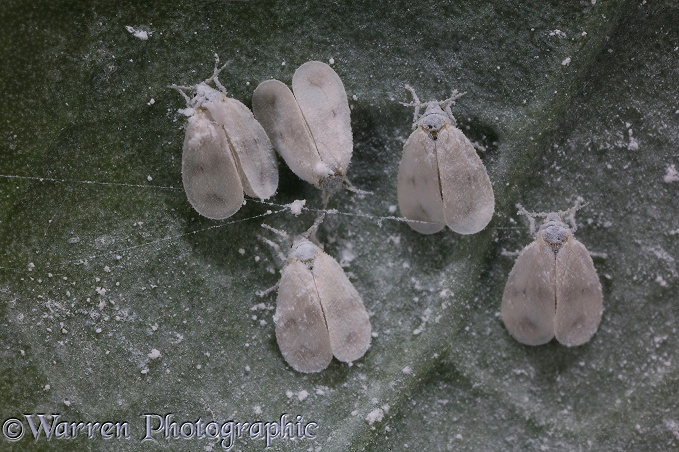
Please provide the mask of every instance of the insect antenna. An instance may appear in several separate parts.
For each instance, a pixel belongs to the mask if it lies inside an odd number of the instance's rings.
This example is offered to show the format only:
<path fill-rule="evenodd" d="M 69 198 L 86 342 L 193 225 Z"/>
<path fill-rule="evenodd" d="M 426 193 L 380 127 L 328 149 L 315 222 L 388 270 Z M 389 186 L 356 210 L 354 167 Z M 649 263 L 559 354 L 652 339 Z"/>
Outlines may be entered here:
<path fill-rule="evenodd" d="M 417 126 L 417 122 L 420 116 L 421 109 L 423 104 L 420 101 L 414 89 L 409 85 L 407 84 L 403 87 L 410 92 L 413 97 L 413 101 L 409 103 L 400 103 L 404 106 L 415 107 L 413 118 L 413 127 L 412 125 L 413 131 Z"/>
<path fill-rule="evenodd" d="M 530 212 L 525 209 L 521 204 L 516 204 L 516 206 L 519 210 L 518 209 L 517 215 L 522 215 L 528 217 L 530 230 L 531 235 L 535 235 L 536 231 L 536 227 L 535 218 L 545 218 L 547 215 L 547 213 L 541 212 L 538 213 L 534 212 Z"/>
<path fill-rule="evenodd" d="M 325 212 L 321 212 L 316 219 L 310 228 L 301 235 L 313 242 L 318 244 L 318 240 L 316 238 L 316 234 L 319 227 L 325 219 Z"/>
<path fill-rule="evenodd" d="M 218 63 L 220 62 L 219 55 L 215 52 L 215 63 L 213 71 L 213 75 L 204 81 L 204 83 L 214 82 L 215 86 L 224 94 L 226 95 L 227 93 L 226 89 L 221 83 L 218 79 L 219 74 L 225 69 L 229 62 L 224 63 L 220 68 Z"/>
<path fill-rule="evenodd" d="M 285 263 L 287 258 L 286 254 L 284 253 L 279 244 L 271 240 L 260 235 L 256 237 L 262 242 L 272 248 L 275 253 L 279 263 Z M 266 224 L 262 224 L 261 226 L 266 229 L 273 232 L 289 241 L 292 240 L 291 236 L 282 231 L 276 229 Z"/>
<path fill-rule="evenodd" d="M 574 206 L 564 211 L 559 211 L 558 214 L 562 219 L 570 224 L 572 232 L 574 232 L 578 229 L 575 220 L 575 213 L 579 210 L 587 205 L 587 204 L 581 196 L 578 196 L 575 201 Z"/>

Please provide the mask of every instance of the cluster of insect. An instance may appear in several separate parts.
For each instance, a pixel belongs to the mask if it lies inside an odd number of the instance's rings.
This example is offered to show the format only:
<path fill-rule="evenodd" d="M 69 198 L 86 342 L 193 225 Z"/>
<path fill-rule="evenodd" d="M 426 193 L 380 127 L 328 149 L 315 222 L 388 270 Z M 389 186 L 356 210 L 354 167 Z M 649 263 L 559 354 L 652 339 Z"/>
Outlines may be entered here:
<path fill-rule="evenodd" d="M 276 194 L 278 183 L 277 152 L 296 175 L 321 190 L 324 209 L 331 196 L 343 188 L 356 191 L 346 177 L 353 150 L 350 111 L 344 86 L 336 72 L 324 62 L 310 61 L 297 68 L 292 79 L 292 91 L 279 80 L 265 80 L 253 91 L 252 112 L 239 101 L 229 97 L 218 77 L 226 65 L 220 67 L 218 58 L 211 78 L 192 86 L 170 85 L 185 97 L 188 108 L 181 110 L 188 118 L 182 156 L 182 181 L 189 202 L 200 215 L 218 220 L 233 216 L 244 203 L 244 194 L 264 201 Z M 521 343 L 537 346 L 555 338 L 567 346 L 585 344 L 596 331 L 602 315 L 602 291 L 591 257 L 583 245 L 572 236 L 575 229 L 574 212 L 582 205 L 580 201 L 571 209 L 561 212 L 533 214 L 520 207 L 520 214 L 528 216 L 535 240 L 520 253 L 506 285 L 502 302 L 502 318 L 510 334 Z M 298 372 L 312 373 L 324 370 L 334 358 L 349 364 L 361 358 L 371 346 L 371 325 L 363 301 L 337 261 L 325 253 L 314 235 L 324 218 L 322 214 L 307 231 L 294 237 L 267 225 L 261 226 L 289 241 L 289 252 L 283 253 L 276 242 L 259 237 L 275 249 L 282 263 L 274 321 L 278 345 L 286 362 Z M 494 195 L 489 176 L 472 143 L 457 126 L 451 107 L 464 93 L 455 92 L 446 100 L 421 103 L 412 87 L 405 85 L 414 100 L 403 105 L 414 107 L 413 131 L 404 146 L 397 177 L 397 195 L 400 212 L 413 230 L 423 234 L 435 234 L 446 226 L 460 234 L 474 234 L 487 227 L 494 213 Z M 536 233 L 534 219 L 538 217 L 546 218 Z"/>

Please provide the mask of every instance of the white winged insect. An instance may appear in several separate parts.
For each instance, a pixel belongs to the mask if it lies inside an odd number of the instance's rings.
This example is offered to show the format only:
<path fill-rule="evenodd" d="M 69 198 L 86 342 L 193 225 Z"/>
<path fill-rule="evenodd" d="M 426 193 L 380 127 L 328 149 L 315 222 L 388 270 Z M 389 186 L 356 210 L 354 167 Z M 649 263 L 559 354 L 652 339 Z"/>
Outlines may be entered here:
<path fill-rule="evenodd" d="M 402 105 L 415 107 L 413 122 L 413 131 L 404 146 L 398 174 L 397 193 L 400 211 L 405 218 L 416 221 L 407 222 L 415 231 L 425 234 L 431 234 L 439 231 L 447 225 L 452 230 L 461 234 L 474 234 L 485 228 L 490 221 L 494 211 L 494 193 L 486 169 L 471 143 L 457 126 L 450 107 L 463 94 L 454 91 L 449 99 L 421 103 L 412 87 L 404 86 L 413 95 L 413 102 Z M 426 107 L 424 113 L 420 114 L 422 107 Z"/>
<path fill-rule="evenodd" d="M 237 212 L 243 204 L 244 198 L 243 192 L 250 196 L 264 200 L 270 198 L 276 192 L 278 184 L 278 172 L 277 161 L 271 144 L 264 130 L 247 107 L 237 100 L 227 97 L 225 89 L 218 79 L 218 75 L 227 65 L 218 68 L 219 60 L 217 56 L 213 76 L 193 86 L 170 85 L 181 93 L 187 103 L 187 108 L 181 111 L 189 117 L 186 128 L 182 159 L 182 180 L 188 200 L 198 213 L 212 219 L 225 219 Z M 208 86 L 212 81 L 218 89 Z M 192 93 L 194 97 L 189 97 L 185 91 Z"/>
<path fill-rule="evenodd" d="M 274 248 L 285 262 L 277 288 L 277 305 L 274 317 L 276 338 L 283 357 L 290 366 L 299 372 L 308 373 L 320 372 L 328 366 L 334 356 L 340 361 L 350 363 L 361 358 L 370 347 L 371 337 L 371 327 L 368 315 L 361 298 L 338 263 L 313 242 L 315 233 L 323 219 L 321 215 L 308 231 L 293 238 L 282 232 L 267 225 L 263 227 L 291 241 L 292 245 L 286 257 L 276 243 L 264 238 L 260 239 Z"/>
<path fill-rule="evenodd" d="M 317 61 L 309 61 L 300 66 L 293 75 L 292 84 L 294 95 L 285 84 L 277 80 L 267 80 L 259 84 L 252 95 L 253 110 L 256 117 L 262 124 L 275 148 L 293 172 L 299 177 L 323 190 L 324 201 L 343 186 L 353 189 L 346 179 L 347 170 L 352 156 L 353 144 L 349 107 L 343 83 L 335 71 L 327 64 Z"/>
<path fill-rule="evenodd" d="M 521 251 L 510 273 L 504 290 L 501 308 L 502 319 L 511 335 L 521 343 L 529 345 L 545 344 L 555 337 L 561 343 L 568 346 L 577 346 L 588 342 L 597 330 L 601 320 L 603 295 L 599 279 L 589 252 L 573 235 L 576 229 L 574 214 L 582 205 L 582 198 L 578 198 L 574 207 L 565 211 L 546 213 L 530 213 L 518 204 L 519 214 L 529 217 L 531 232 L 536 239 Z M 535 217 L 546 218 L 535 234 Z M 570 228 L 563 220 L 570 222 Z"/>

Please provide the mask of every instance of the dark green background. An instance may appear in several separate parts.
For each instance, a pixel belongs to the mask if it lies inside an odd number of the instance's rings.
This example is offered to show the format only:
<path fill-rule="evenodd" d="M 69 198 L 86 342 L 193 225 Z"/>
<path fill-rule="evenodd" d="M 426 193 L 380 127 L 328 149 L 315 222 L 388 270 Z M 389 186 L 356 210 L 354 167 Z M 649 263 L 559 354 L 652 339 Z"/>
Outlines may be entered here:
<path fill-rule="evenodd" d="M 679 182 L 663 182 L 668 165 L 679 165 L 679 7 L 674 1 L 428 2 L 253 2 L 203 1 L 129 2 L 4 1 L 0 7 L 0 91 L 3 97 L 0 126 L 0 421 L 27 413 L 60 413 L 68 421 L 129 421 L 133 435 L 129 440 L 34 441 L 28 435 L 14 444 L 0 437 L 0 449 L 199 450 L 215 442 L 172 440 L 142 443 L 142 413 L 173 413 L 179 421 L 274 421 L 284 412 L 319 423 L 317 439 L 274 443 L 275 449 L 380 450 L 666 450 L 679 447 L 678 317 Z M 366 356 L 351 367 L 335 362 L 319 375 L 303 375 L 290 370 L 277 350 L 272 319 L 275 295 L 260 299 L 255 293 L 276 284 L 278 267 L 270 250 L 257 240 L 261 221 L 294 233 L 307 229 L 316 213 L 252 218 L 274 208 L 252 201 L 226 222 L 201 219 L 190 207 L 181 188 L 180 166 L 184 119 L 177 111 L 185 102 L 167 84 L 194 84 L 211 74 L 215 52 L 230 64 L 220 79 L 232 95 L 249 106 L 255 85 L 272 76 L 289 84 L 295 69 L 307 60 L 333 61 L 350 97 L 355 148 L 349 178 L 372 195 L 338 194 L 329 205 L 347 215 L 329 215 L 318 236 L 337 260 L 352 251 L 355 257 L 346 269 L 366 304 L 376 336 Z M 570 349 L 554 343 L 539 347 L 524 347 L 509 336 L 498 315 L 502 291 L 513 262 L 500 251 L 520 249 L 531 241 L 525 221 L 515 214 L 517 201 L 536 212 L 569 208 L 577 195 L 590 203 L 578 213 L 578 238 L 590 251 L 608 254 L 595 260 L 604 291 L 604 317 L 598 332 L 587 345 Z M 423 237 L 399 222 L 351 215 L 387 216 L 396 199 L 396 174 L 402 146 L 412 128 L 405 83 L 413 85 L 423 100 L 443 99 L 454 89 L 468 92 L 453 109 L 460 126 L 471 139 L 487 148 L 481 154 L 495 189 L 496 215 L 484 232 L 464 238 L 449 231 Z M 282 166 L 276 204 L 307 198 L 307 207 L 320 207 L 320 193 Z M 153 31 L 149 41 L 137 40 L 124 29 L 127 24 Z M 364 420 L 370 411 L 389 405 L 383 421 L 370 425 Z M 237 449 L 263 450 L 262 440 L 238 440 Z M 414 335 L 428 309 L 431 313 L 422 334 Z M 153 347 L 161 351 L 161 359 L 147 358 Z M 304 389 L 311 395 L 301 402 L 295 395 Z M 630 146 L 629 129 L 639 147 Z"/>

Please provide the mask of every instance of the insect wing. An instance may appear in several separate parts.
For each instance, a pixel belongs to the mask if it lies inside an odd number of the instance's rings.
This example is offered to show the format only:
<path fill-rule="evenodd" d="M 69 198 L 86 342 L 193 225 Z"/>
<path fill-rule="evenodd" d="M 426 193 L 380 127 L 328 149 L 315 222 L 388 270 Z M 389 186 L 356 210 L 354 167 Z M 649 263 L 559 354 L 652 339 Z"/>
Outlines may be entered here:
<path fill-rule="evenodd" d="M 316 145 L 322 161 L 335 173 L 345 174 L 350 162 L 353 148 L 353 143 L 350 118 L 350 111 L 345 90 L 342 81 L 333 69 L 326 64 L 318 61 L 309 61 L 298 68 L 293 76 L 292 83 L 294 95 L 303 113 Z"/>
<path fill-rule="evenodd" d="M 555 296 L 555 277 L 556 263 L 554 254 L 550 246 L 543 239 L 537 239 L 526 247 L 519 255 L 510 273 L 504 290 L 501 308 L 502 319 L 511 335 L 521 343 L 529 345 L 539 345 L 547 343 L 554 337 Z"/>
<path fill-rule="evenodd" d="M 439 231 L 445 227 L 444 209 L 439 180 L 438 167 L 434 142 L 427 133 L 418 128 L 410 136 L 404 146 L 402 158 L 400 162 L 397 183 L 397 197 L 401 214 L 407 219 L 428 222 L 422 223 L 408 222 L 409 226 L 416 231 L 425 234 L 431 234 Z"/>
<path fill-rule="evenodd" d="M 319 372 L 327 367 L 331 361 L 333 356 L 328 331 L 312 274 L 305 264 L 299 261 L 292 261 L 282 269 L 278 291 L 276 312 L 274 317 L 277 342 L 284 358 L 294 369 L 300 372 L 309 373 Z"/>
<path fill-rule="evenodd" d="M 586 343 L 596 331 L 600 323 L 603 307 L 602 303 L 603 299 L 602 290 L 598 276 L 589 253 L 582 243 L 572 237 L 561 248 L 556 257 L 556 302 L 555 335 L 557 340 L 566 346 L 576 346 Z"/>
<path fill-rule="evenodd" d="M 370 346 L 371 338 L 371 327 L 369 318 L 360 296 L 347 277 L 339 264 L 331 257 L 325 253 L 318 253 L 312 271 L 328 329 L 332 352 L 337 359 L 344 362 L 352 362 L 362 357 Z"/>
<path fill-rule="evenodd" d="M 245 193 L 250 196 L 262 199 L 268 199 L 275 193 L 278 185 L 278 171 L 276 158 L 270 141 L 261 125 L 257 121 L 250 110 L 238 100 L 222 95 L 217 99 L 205 105 L 214 121 L 223 127 L 233 150 L 234 150 L 238 168 L 241 175 Z"/>
<path fill-rule="evenodd" d="M 322 177 L 328 174 L 319 174 L 319 168 L 325 168 L 301 110 L 295 98 L 289 88 L 279 80 L 268 80 L 259 84 L 254 92 L 252 101 L 254 114 L 260 122 L 274 146 L 290 168 L 298 177 L 312 184 L 317 185 Z"/>
<path fill-rule="evenodd" d="M 484 229 L 491 219 L 494 211 L 494 195 L 491 183 L 485 167 L 471 143 L 459 129 L 449 125 L 441 130 L 435 143 L 440 179 L 444 215 L 446 224 L 454 231 L 461 234 L 474 234 Z"/>
<path fill-rule="evenodd" d="M 208 119 L 200 109 L 189 120 L 186 128 L 182 159 L 182 177 L 184 188 L 190 203 L 199 214 L 212 219 L 224 219 L 229 217 L 239 210 L 243 202 L 243 186 L 226 136 L 223 129 Z"/>

